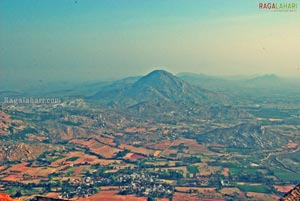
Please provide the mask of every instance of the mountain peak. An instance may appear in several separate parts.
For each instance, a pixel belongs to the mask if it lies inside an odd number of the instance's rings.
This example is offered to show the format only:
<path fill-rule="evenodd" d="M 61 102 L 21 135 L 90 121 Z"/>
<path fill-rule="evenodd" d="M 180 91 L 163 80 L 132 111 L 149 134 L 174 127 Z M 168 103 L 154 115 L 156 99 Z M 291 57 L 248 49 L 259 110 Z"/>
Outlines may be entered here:
<path fill-rule="evenodd" d="M 146 76 L 155 75 L 161 75 L 172 76 L 174 75 L 169 72 L 165 70 L 159 69 L 155 70 L 154 70 L 146 75 Z"/>
<path fill-rule="evenodd" d="M 178 79 L 178 78 L 169 72 L 164 70 L 155 70 L 151 72 L 141 78 L 140 81 L 147 81 L 145 80 L 153 81 L 164 80 L 166 81 L 172 79 Z M 152 82 L 151 84 L 153 84 Z"/>
<path fill-rule="evenodd" d="M 192 86 L 174 75 L 164 70 L 155 70 L 141 78 L 136 82 L 132 86 L 130 93 L 137 97 L 141 97 L 141 99 L 152 99 L 156 97 L 161 99 L 177 101 L 181 100 L 190 101 L 199 100 L 203 100 L 203 97 L 208 94 L 196 87 Z"/>
<path fill-rule="evenodd" d="M 160 100 L 180 102 L 188 102 L 192 103 L 202 101 L 202 102 L 207 101 L 212 94 L 209 92 L 202 89 L 189 84 L 183 80 L 175 76 L 171 73 L 164 70 L 155 70 L 142 77 L 135 82 L 130 86 L 126 88 L 122 88 L 118 90 L 111 91 L 110 94 L 98 92 L 93 98 L 101 98 L 105 97 L 107 99 L 111 98 L 112 99 L 132 100 L 138 103 L 147 101 Z"/>
<path fill-rule="evenodd" d="M 164 70 L 155 70 L 153 71 L 139 79 L 134 85 L 136 87 L 142 88 L 146 87 L 150 87 L 158 89 L 160 89 L 164 87 L 171 87 L 169 88 L 177 87 L 181 87 L 186 84 L 181 80 L 172 74 Z"/>

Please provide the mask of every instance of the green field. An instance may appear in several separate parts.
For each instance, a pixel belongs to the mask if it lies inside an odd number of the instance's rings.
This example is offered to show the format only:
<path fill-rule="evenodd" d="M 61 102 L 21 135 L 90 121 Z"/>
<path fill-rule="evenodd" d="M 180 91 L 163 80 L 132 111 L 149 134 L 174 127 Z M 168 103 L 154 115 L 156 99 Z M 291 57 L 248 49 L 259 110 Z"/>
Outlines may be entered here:
<path fill-rule="evenodd" d="M 80 157 L 75 156 L 75 157 L 68 158 L 66 161 L 75 161 Z"/>
<path fill-rule="evenodd" d="M 258 171 L 258 169 L 254 168 L 229 168 L 230 174 L 239 174 L 243 173 L 250 174 L 256 174 Z"/>
<path fill-rule="evenodd" d="M 191 174 L 195 174 L 199 172 L 199 170 L 197 166 L 189 165 L 187 167 L 188 172 L 193 173 Z"/>
<path fill-rule="evenodd" d="M 241 191 L 246 192 L 251 192 L 266 193 L 270 193 L 270 189 L 267 187 L 263 185 L 239 185 L 237 186 Z"/>
<path fill-rule="evenodd" d="M 279 179 L 285 182 L 299 182 L 300 180 L 300 175 L 293 172 L 287 171 L 288 170 L 276 169 L 272 169 L 272 172 L 273 170 L 275 176 Z"/>

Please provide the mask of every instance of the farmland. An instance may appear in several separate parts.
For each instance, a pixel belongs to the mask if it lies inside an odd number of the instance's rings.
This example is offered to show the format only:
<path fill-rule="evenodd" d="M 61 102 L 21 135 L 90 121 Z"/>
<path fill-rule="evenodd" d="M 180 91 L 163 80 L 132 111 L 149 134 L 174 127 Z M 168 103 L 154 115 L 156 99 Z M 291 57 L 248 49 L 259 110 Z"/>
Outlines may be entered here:
<path fill-rule="evenodd" d="M 171 76 L 167 79 L 174 79 L 186 88 L 173 93 L 189 93 L 181 96 L 189 99 L 179 100 L 169 97 L 157 102 L 150 98 L 132 105 L 138 95 L 134 89 L 129 93 L 130 99 L 118 99 L 108 103 L 100 103 L 94 100 L 77 98 L 67 98 L 64 102 L 53 107 L 49 105 L 15 105 L 2 105 L 0 128 L 0 191 L 29 200 L 33 195 L 43 195 L 78 200 L 134 200 L 139 201 L 153 199 L 164 201 L 171 200 L 270 200 L 281 197 L 300 181 L 300 136 L 300 128 L 296 114 L 300 109 L 297 105 L 286 106 L 280 109 L 281 103 L 275 100 L 270 104 L 254 104 L 261 99 L 250 100 L 242 96 L 237 99 L 239 106 L 227 105 L 211 106 L 203 100 L 203 104 L 190 102 L 195 94 L 199 98 L 193 87 Z M 214 95 L 202 90 L 203 94 L 208 93 L 206 99 Z M 166 94 L 171 94 L 166 87 Z"/>

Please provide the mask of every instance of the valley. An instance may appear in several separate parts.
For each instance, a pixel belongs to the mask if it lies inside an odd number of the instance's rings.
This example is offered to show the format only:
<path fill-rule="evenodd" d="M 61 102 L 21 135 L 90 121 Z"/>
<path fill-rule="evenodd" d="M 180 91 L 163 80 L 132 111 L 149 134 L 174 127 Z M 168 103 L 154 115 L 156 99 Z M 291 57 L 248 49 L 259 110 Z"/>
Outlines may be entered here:
<path fill-rule="evenodd" d="M 75 96 L 70 95 L 60 96 L 63 102 L 52 104 L 9 104 L 1 103 L 0 142 L 0 191 L 25 200 L 33 199 L 37 195 L 41 195 L 76 200 L 96 200 L 102 199 L 117 200 L 123 199 L 130 200 L 183 200 L 183 196 L 189 200 L 277 200 L 300 182 L 300 117 L 300 105 L 296 103 L 299 97 L 288 98 L 284 95 L 273 96 L 267 93 L 253 95 L 253 90 L 240 90 L 241 86 L 247 89 L 250 84 L 236 86 L 235 93 L 231 93 L 235 81 L 227 81 L 222 92 L 216 92 L 221 79 L 213 82 L 205 80 L 211 85 L 203 87 L 196 84 L 204 82 L 199 78 L 194 78 L 190 82 L 187 75 L 183 79 L 168 72 L 160 70 L 130 81 L 126 80 L 127 85 L 122 85 L 120 80 L 108 85 L 92 95 L 77 91 Z M 273 77 L 268 77 L 266 82 L 273 82 Z M 269 96 L 262 100 L 261 96 Z M 291 89 L 290 96 L 295 92 Z"/>

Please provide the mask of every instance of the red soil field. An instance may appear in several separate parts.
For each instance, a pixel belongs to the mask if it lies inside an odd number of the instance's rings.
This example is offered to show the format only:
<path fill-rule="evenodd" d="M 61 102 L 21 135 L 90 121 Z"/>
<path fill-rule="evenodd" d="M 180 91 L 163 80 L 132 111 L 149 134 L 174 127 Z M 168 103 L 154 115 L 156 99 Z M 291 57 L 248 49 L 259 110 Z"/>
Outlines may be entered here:
<path fill-rule="evenodd" d="M 92 164 L 100 164 L 104 165 L 111 164 L 115 162 L 119 163 L 121 161 L 117 160 L 114 160 L 100 159 L 99 160 L 97 156 L 86 154 L 82 152 L 76 151 L 72 152 L 71 152 L 65 155 L 67 157 L 55 161 L 50 165 L 53 167 L 59 167 L 59 169 L 63 169 L 63 168 L 67 167 L 72 164 L 83 164 L 87 163 Z M 79 157 L 77 160 L 73 161 L 65 161 L 69 158 L 73 158 L 71 157 Z M 65 165 L 62 165 L 63 164 Z"/>
<path fill-rule="evenodd" d="M 229 176 L 229 168 L 223 168 L 223 171 L 222 172 L 224 176 Z"/>
<path fill-rule="evenodd" d="M 123 158 L 129 160 L 134 160 L 138 159 L 145 158 L 144 156 L 137 154 L 133 153 L 130 153 L 126 154 L 127 155 Z"/>
<path fill-rule="evenodd" d="M 197 194 L 192 194 L 180 193 L 176 192 L 173 197 L 173 201 L 198 201 L 199 199 Z"/>
<path fill-rule="evenodd" d="M 153 127 L 148 130 L 150 131 L 155 131 L 159 128 L 155 127 Z"/>
<path fill-rule="evenodd" d="M 136 197 L 132 195 L 125 195 L 127 196 L 122 195 L 118 195 L 117 193 L 118 191 L 114 190 L 116 191 L 102 191 L 96 194 L 86 198 L 80 198 L 76 201 L 102 201 L 100 200 L 107 201 L 145 201 L 148 199 L 145 197 Z"/>
<path fill-rule="evenodd" d="M 99 143 L 94 145 L 92 146 L 94 147 L 89 147 L 90 151 L 96 154 L 100 155 L 104 158 L 113 158 L 117 153 L 121 151 L 121 150 L 116 148 L 105 145 Z M 98 146 L 99 144 L 100 146 L 100 147 Z"/>
<path fill-rule="evenodd" d="M 12 199 L 9 195 L 5 194 L 1 194 L 0 192 L 0 201 L 22 201 L 19 199 Z"/>
<path fill-rule="evenodd" d="M 127 149 L 131 151 L 131 152 L 138 153 L 145 155 L 149 155 L 155 152 L 153 151 L 155 150 L 151 150 L 141 147 L 136 147 L 129 145 L 125 144 L 121 144 L 120 147 L 122 149 Z"/>
<path fill-rule="evenodd" d="M 154 156 L 156 157 L 160 155 L 159 154 L 162 152 L 160 151 L 155 151 L 153 155 Z"/>
<path fill-rule="evenodd" d="M 117 190 L 120 188 L 117 186 L 101 186 L 101 191 L 110 191 Z"/>
<path fill-rule="evenodd" d="M 60 193 L 52 192 L 48 193 L 45 195 L 48 197 L 54 198 L 58 198 L 60 195 Z"/>
<path fill-rule="evenodd" d="M 13 165 L 12 167 L 7 170 L 10 172 L 24 172 L 30 169 L 31 168 L 26 166 L 30 163 L 21 163 L 19 164 Z"/>
<path fill-rule="evenodd" d="M 179 140 L 175 140 L 173 144 L 173 146 L 177 146 L 181 144 L 185 144 L 184 145 L 189 147 L 188 151 L 193 153 L 204 152 L 206 153 L 209 152 L 207 148 L 204 146 L 200 144 L 196 141 L 192 139 L 181 139 Z"/>
<path fill-rule="evenodd" d="M 277 191 L 281 192 L 286 193 L 293 189 L 294 187 L 294 185 L 287 185 L 283 186 L 276 185 L 274 186 L 276 190 L 277 188 Z"/>
<path fill-rule="evenodd" d="M 154 148 L 160 150 L 164 150 L 168 148 L 170 146 L 171 142 L 168 138 L 167 140 L 160 141 L 159 143 L 154 146 Z"/>
<path fill-rule="evenodd" d="M 115 136 L 121 136 L 121 137 L 125 135 L 122 133 L 115 133 Z"/>
<path fill-rule="evenodd" d="M 128 133 L 139 133 L 137 132 L 143 133 L 147 131 L 145 130 L 147 129 L 143 128 L 129 127 L 131 128 L 126 128 L 124 131 Z"/>
<path fill-rule="evenodd" d="M 29 182 L 36 183 L 40 182 L 41 179 L 47 179 L 48 175 L 52 173 L 57 171 L 60 168 L 47 167 L 49 168 L 39 167 L 27 167 L 28 163 L 20 163 L 22 164 L 18 164 L 14 165 L 6 170 L 5 169 L 5 173 L 10 176 L 8 176 L 2 179 L 4 181 L 18 181 L 22 183 L 27 183 Z"/>
<path fill-rule="evenodd" d="M 209 193 L 207 192 L 214 193 L 216 192 L 216 188 L 210 187 L 204 188 L 206 187 L 176 187 L 175 189 L 180 192 L 184 193 L 188 193 L 191 190 L 198 190 L 198 192 L 205 193 Z"/>
<path fill-rule="evenodd" d="M 22 179 L 21 175 L 9 175 L 9 176 L 2 179 L 4 181 L 20 181 Z"/>
<path fill-rule="evenodd" d="M 279 200 L 280 198 L 281 197 L 271 194 L 272 195 L 268 194 L 260 193 L 251 192 L 247 192 L 246 195 L 247 196 L 251 198 L 253 200 L 261 200 L 268 201 Z"/>
<path fill-rule="evenodd" d="M 80 145 L 82 147 L 88 148 L 90 151 L 96 154 L 100 155 L 105 158 L 111 158 L 115 156 L 121 150 L 116 148 L 105 145 L 101 143 L 94 139 L 84 140 L 78 139 L 74 139 L 76 140 L 71 140 L 70 142 Z M 109 141 L 106 142 L 110 143 Z M 106 139 L 108 139 L 107 137 Z"/>
<path fill-rule="evenodd" d="M 0 171 L 2 171 L 6 169 L 8 167 L 6 166 L 0 166 Z"/>
<path fill-rule="evenodd" d="M 81 139 L 74 139 L 69 142 L 72 143 L 80 145 L 83 147 L 90 147 L 94 144 L 98 142 L 94 139 L 85 140 Z"/>
<path fill-rule="evenodd" d="M 114 147 L 115 145 L 116 147 L 116 143 L 112 142 L 114 141 L 114 138 L 110 136 L 108 137 L 97 136 L 96 139 L 104 144 L 107 144 Z"/>

